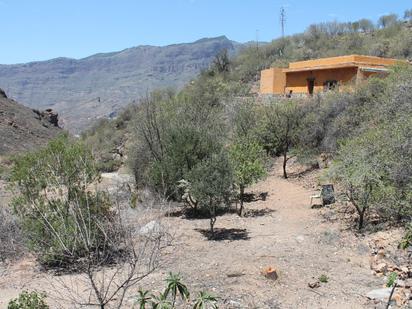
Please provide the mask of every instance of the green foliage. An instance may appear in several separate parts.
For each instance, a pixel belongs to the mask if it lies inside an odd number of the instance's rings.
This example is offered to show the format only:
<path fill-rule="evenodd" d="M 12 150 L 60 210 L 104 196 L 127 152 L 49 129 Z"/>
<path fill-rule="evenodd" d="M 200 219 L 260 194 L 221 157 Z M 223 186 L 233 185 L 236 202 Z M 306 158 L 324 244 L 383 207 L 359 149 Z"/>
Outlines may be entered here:
<path fill-rule="evenodd" d="M 319 277 L 319 281 L 322 283 L 327 283 L 329 280 L 328 276 L 324 274 L 323 274 Z"/>
<path fill-rule="evenodd" d="M 231 165 L 233 169 L 234 183 L 239 189 L 240 193 L 239 197 L 240 201 L 240 209 L 239 214 L 242 215 L 244 194 L 244 191 L 246 187 L 254 183 L 264 177 L 266 173 L 264 161 L 264 155 L 263 150 L 259 143 L 249 138 L 245 138 L 234 142 L 229 149 L 229 153 Z"/>
<path fill-rule="evenodd" d="M 160 293 L 160 294 L 156 296 L 152 296 L 152 302 L 151 300 L 152 308 L 153 309 L 174 309 L 175 307 L 171 301 L 167 299 L 167 295 L 164 294 L 166 293 Z"/>
<path fill-rule="evenodd" d="M 287 173 L 286 169 L 287 163 L 290 158 L 288 155 L 293 146 L 297 146 L 299 139 L 299 135 L 301 123 L 301 110 L 299 107 L 298 103 L 290 100 L 273 101 L 266 109 L 265 116 L 260 133 L 260 140 L 267 153 L 270 153 L 283 156 L 283 174 L 284 178 L 287 178 Z"/>
<path fill-rule="evenodd" d="M 407 226 L 405 234 L 400 243 L 399 246 L 402 249 L 406 249 L 411 246 L 412 246 L 412 223 L 411 223 Z"/>
<path fill-rule="evenodd" d="M 396 14 L 388 14 L 390 15 L 385 15 L 380 17 L 378 21 L 378 26 L 385 28 L 389 27 L 394 26 L 399 22 L 398 17 Z"/>
<path fill-rule="evenodd" d="M 12 201 L 13 209 L 20 219 L 24 235 L 28 238 L 29 247 L 38 257 L 43 265 L 65 267 L 88 253 L 92 248 L 97 249 L 107 236 L 101 229 L 100 223 L 110 221 L 110 204 L 106 195 L 98 192 L 89 192 L 89 186 L 98 180 L 99 175 L 96 169 L 92 155 L 82 143 L 70 141 L 67 135 L 63 135 L 49 143 L 46 148 L 24 155 L 16 159 L 13 169 L 11 179 L 17 187 L 20 194 Z M 83 229 L 87 229 L 87 240 L 78 235 L 85 235 Z"/>
<path fill-rule="evenodd" d="M 348 199 L 355 207 L 359 215 L 358 228 L 361 229 L 363 228 L 365 214 L 372 205 L 376 202 L 377 192 L 383 184 L 381 179 L 382 173 L 382 163 L 373 155 L 376 150 L 375 145 L 370 141 L 376 137 L 374 131 L 350 141 L 338 151 L 337 159 L 334 164 L 330 172 L 333 178 L 341 183 L 344 187 Z"/>
<path fill-rule="evenodd" d="M 169 273 L 169 276 L 166 280 L 166 287 L 164 291 L 156 295 L 152 294 L 148 291 L 143 290 L 139 290 L 138 295 L 136 298 L 135 304 L 137 304 L 139 309 L 145 309 L 150 304 L 152 309 L 176 309 L 180 303 L 185 305 L 190 304 L 190 293 L 186 285 L 182 282 L 179 274 Z M 192 302 L 193 306 L 193 309 L 218 309 L 217 305 L 218 297 L 204 291 L 200 291 L 197 298 Z M 181 301 L 179 304 L 177 297 L 178 293 L 181 297 Z"/>
<path fill-rule="evenodd" d="M 23 291 L 23 292 L 19 294 L 18 298 L 15 299 L 9 302 L 7 309 L 48 309 L 49 307 L 45 301 L 46 295 L 41 293 Z"/>
<path fill-rule="evenodd" d="M 193 309 L 209 309 L 207 308 L 213 309 L 217 309 L 217 302 L 218 298 L 210 293 L 201 291 L 199 294 L 193 307 Z"/>
<path fill-rule="evenodd" d="M 136 301 L 135 301 L 138 306 L 139 309 L 145 309 L 146 307 L 150 302 L 152 298 L 149 291 L 140 289 L 136 298 Z"/>
<path fill-rule="evenodd" d="M 177 198 L 178 180 L 187 179 L 186 175 L 193 169 L 196 164 L 214 153 L 218 153 L 223 146 L 225 138 L 223 116 L 220 105 L 215 105 L 214 99 L 208 97 L 198 101 L 192 101 L 191 97 L 183 94 L 179 96 L 162 93 L 152 95 L 142 102 L 135 125 L 136 139 L 135 152 L 132 158 L 131 163 L 137 185 L 148 186 L 158 192 L 166 198 Z"/>
<path fill-rule="evenodd" d="M 191 184 L 191 190 L 194 197 L 199 202 L 199 206 L 209 212 L 210 218 L 210 226 L 212 237 L 214 232 L 214 225 L 216 221 L 216 213 L 218 208 L 229 204 L 232 193 L 233 176 L 232 171 L 228 157 L 226 153 L 222 151 L 222 152 L 205 159 L 197 164 L 188 175 L 188 179 Z"/>
<path fill-rule="evenodd" d="M 408 9 L 410 10 L 406 10 L 404 13 L 404 19 L 410 21 L 412 21 L 412 9 Z"/>
<path fill-rule="evenodd" d="M 190 296 L 190 294 L 188 290 L 186 284 L 182 283 L 180 275 L 178 274 L 169 273 L 169 277 L 166 280 L 167 285 L 165 290 L 164 293 L 165 297 L 169 296 L 169 294 L 171 294 L 173 302 L 173 304 L 175 304 L 177 295 L 179 294 L 182 300 L 188 300 Z"/>
<path fill-rule="evenodd" d="M 397 273 L 393 272 L 388 276 L 388 277 L 386 285 L 387 287 L 391 287 L 396 283 L 397 277 Z"/>

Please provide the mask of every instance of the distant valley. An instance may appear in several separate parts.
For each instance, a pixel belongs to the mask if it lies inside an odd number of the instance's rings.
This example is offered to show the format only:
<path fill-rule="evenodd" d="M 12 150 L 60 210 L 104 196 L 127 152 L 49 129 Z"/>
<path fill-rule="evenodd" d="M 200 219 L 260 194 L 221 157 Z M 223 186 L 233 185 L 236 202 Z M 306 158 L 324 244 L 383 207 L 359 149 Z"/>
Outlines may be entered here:
<path fill-rule="evenodd" d="M 0 88 L 4 89 L 8 96 L 27 106 L 42 110 L 50 108 L 59 113 L 60 122 L 65 128 L 74 133 L 78 133 L 93 124 L 97 118 L 114 116 L 119 109 L 155 89 L 168 87 L 179 88 L 195 77 L 201 70 L 207 68 L 216 54 L 223 49 L 227 49 L 231 53 L 235 53 L 242 45 L 223 37 L 202 39 L 192 43 L 179 44 L 162 47 L 150 46 L 141 46 L 130 48 L 117 52 L 97 54 L 83 59 L 57 58 L 52 60 L 11 65 L 0 65 Z"/>

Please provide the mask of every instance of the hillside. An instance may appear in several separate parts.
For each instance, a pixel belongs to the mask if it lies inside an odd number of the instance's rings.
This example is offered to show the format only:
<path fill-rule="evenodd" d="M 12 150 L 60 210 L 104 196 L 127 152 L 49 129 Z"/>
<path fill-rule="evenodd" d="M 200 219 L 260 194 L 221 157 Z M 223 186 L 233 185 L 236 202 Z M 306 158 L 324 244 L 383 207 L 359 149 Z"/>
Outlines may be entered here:
<path fill-rule="evenodd" d="M 123 106 L 155 89 L 167 87 L 180 88 L 193 78 L 203 69 L 207 68 L 215 55 L 224 48 L 233 53 L 240 45 L 224 37 L 207 39 L 202 39 L 192 43 L 171 45 L 163 47 L 151 46 L 140 46 L 126 49 L 118 52 L 97 54 L 83 59 L 58 58 L 46 61 L 12 65 L 0 65 L 0 86 L 13 98 L 27 106 L 40 109 L 52 108 L 57 111 L 61 116 L 64 127 L 73 132 L 78 132 L 87 127 L 97 118 L 112 116 Z"/>
<path fill-rule="evenodd" d="M 1 138 L 0 147 L 0 155 L 10 154 L 32 149 L 40 145 L 47 143 L 50 139 L 58 134 L 61 130 L 57 125 L 57 115 L 50 110 L 43 112 L 38 111 L 22 105 L 13 100 L 8 99 L 4 91 L 0 89 L 0 134 Z"/>

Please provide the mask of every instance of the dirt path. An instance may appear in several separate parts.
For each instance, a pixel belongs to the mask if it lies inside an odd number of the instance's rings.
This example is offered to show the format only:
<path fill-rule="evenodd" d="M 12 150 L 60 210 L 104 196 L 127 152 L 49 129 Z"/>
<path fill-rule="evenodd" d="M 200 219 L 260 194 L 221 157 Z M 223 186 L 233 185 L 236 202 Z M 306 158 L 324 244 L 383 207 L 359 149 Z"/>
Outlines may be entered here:
<path fill-rule="evenodd" d="M 267 198 L 246 204 L 247 210 L 256 216 L 241 218 L 234 214 L 218 217 L 216 228 L 238 229 L 233 237 L 241 238 L 237 240 L 208 241 L 194 229 L 208 229 L 208 220 L 199 220 L 189 221 L 178 218 L 169 219 L 177 231 L 176 245 L 170 253 L 168 270 L 180 273 L 199 289 L 208 289 L 225 299 L 226 308 L 367 308 L 367 300 L 363 295 L 372 288 L 381 287 L 382 280 L 372 276 L 369 269 L 368 250 L 366 243 L 358 239 L 350 232 L 342 231 L 339 225 L 323 221 L 318 210 L 310 209 L 309 203 L 311 192 L 298 185 L 280 178 L 277 169 L 275 175 L 271 175 L 264 181 L 250 189 L 256 194 L 267 193 Z M 275 283 L 266 279 L 261 275 L 261 270 L 270 266 L 279 269 L 280 278 Z M 330 281 L 313 290 L 308 287 L 308 283 L 316 281 L 321 274 L 327 275 Z"/>
<path fill-rule="evenodd" d="M 194 291 L 207 290 L 221 297 L 221 308 L 373 308 L 363 295 L 370 290 L 382 286 L 383 280 L 373 276 L 369 268 L 367 243 L 363 240 L 356 238 L 352 232 L 343 230 L 339 224 L 326 222 L 317 210 L 309 209 L 309 197 L 313 193 L 292 182 L 280 178 L 279 166 L 275 166 L 275 173 L 249 190 L 256 194 L 267 193 L 266 200 L 256 200 L 245 204 L 249 217 L 241 218 L 234 214 L 229 214 L 219 217 L 216 224 L 216 228 L 225 228 L 224 240 L 208 241 L 198 230 L 208 228 L 209 220 L 190 220 L 179 217 L 169 217 L 165 219 L 175 237 L 173 245 L 167 248 L 162 256 L 163 267 L 140 284 L 146 288 L 158 289 L 163 287 L 163 281 L 169 271 L 180 272 L 186 283 Z M 0 279 L 0 308 L 5 308 L 6 301 L 17 294 L 22 288 L 39 287 L 39 282 L 44 290 L 51 289 L 47 285 L 48 278 L 31 269 L 32 265 L 23 272 L 10 271 Z M 270 266 L 279 269 L 279 279 L 274 282 L 262 277 L 261 270 Z M 308 288 L 308 283 L 316 281 L 323 274 L 329 278 L 328 282 L 315 289 Z M 131 293 L 136 294 L 138 287 Z"/>

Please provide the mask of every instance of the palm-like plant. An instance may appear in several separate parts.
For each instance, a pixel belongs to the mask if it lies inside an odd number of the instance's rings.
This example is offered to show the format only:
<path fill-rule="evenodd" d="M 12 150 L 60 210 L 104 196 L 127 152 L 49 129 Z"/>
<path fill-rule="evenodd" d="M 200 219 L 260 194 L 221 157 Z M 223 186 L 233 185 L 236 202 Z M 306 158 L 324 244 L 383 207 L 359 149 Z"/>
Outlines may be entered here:
<path fill-rule="evenodd" d="M 151 299 L 152 309 L 171 309 L 175 308 L 173 304 L 167 299 L 167 295 L 164 294 L 166 293 L 161 293 L 157 296 L 152 295 Z"/>
<path fill-rule="evenodd" d="M 172 306 L 174 307 L 176 300 L 177 294 L 181 294 L 180 295 L 183 301 L 187 300 L 190 296 L 190 294 L 187 287 L 184 283 L 181 282 L 181 279 L 179 274 L 174 274 L 170 272 L 169 276 L 166 280 L 167 286 L 164 292 L 165 297 L 166 297 L 170 294 L 172 295 L 173 303 L 172 301 Z"/>
<path fill-rule="evenodd" d="M 217 303 L 218 297 L 215 296 L 206 292 L 201 291 L 199 294 L 193 307 L 193 309 L 208 309 L 208 308 L 212 309 L 216 309 L 218 308 Z"/>
<path fill-rule="evenodd" d="M 136 299 L 136 303 L 139 307 L 137 308 L 141 309 L 145 309 L 146 307 L 146 306 L 152 298 L 150 294 L 149 295 L 149 291 L 140 289 L 138 292 L 138 295 Z"/>

